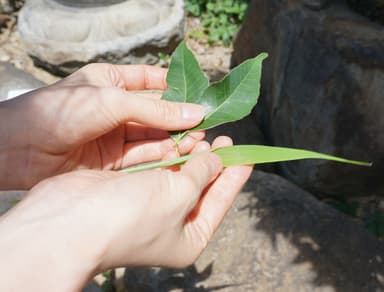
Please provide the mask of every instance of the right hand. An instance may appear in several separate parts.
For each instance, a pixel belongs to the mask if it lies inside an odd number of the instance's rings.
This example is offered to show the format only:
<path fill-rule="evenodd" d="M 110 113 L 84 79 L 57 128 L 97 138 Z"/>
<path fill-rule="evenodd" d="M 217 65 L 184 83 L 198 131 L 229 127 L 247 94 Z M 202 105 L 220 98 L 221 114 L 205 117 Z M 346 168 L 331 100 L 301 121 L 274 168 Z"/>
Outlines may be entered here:
<path fill-rule="evenodd" d="M 0 227 L 2 251 L 8 250 L 1 258 L 7 272 L 22 275 L 17 277 L 17 282 L 25 282 L 22 271 L 34 257 L 29 254 L 39 255 L 39 263 L 36 268 L 27 270 L 36 285 L 42 281 L 46 285 L 58 278 L 64 279 L 69 284 L 63 290 L 79 289 L 96 273 L 119 266 L 141 266 L 145 265 L 158 266 L 183 267 L 193 263 L 206 246 L 243 185 L 250 175 L 252 167 L 248 166 L 229 167 L 223 170 L 220 158 L 213 153 L 204 153 L 190 160 L 177 171 L 163 170 L 152 170 L 130 174 L 108 171 L 83 170 L 65 174 L 43 181 L 31 190 L 26 198 L 7 214 L 0 222 Z M 225 136 L 215 140 L 212 147 L 219 147 L 231 145 L 231 140 Z M 205 151 L 210 149 L 208 142 L 201 142 L 195 146 L 195 151 Z M 51 288 L 48 286 L 38 286 L 39 291 Z M 21 259 L 20 254 L 26 255 Z M 4 241 L 9 244 L 4 246 Z"/>

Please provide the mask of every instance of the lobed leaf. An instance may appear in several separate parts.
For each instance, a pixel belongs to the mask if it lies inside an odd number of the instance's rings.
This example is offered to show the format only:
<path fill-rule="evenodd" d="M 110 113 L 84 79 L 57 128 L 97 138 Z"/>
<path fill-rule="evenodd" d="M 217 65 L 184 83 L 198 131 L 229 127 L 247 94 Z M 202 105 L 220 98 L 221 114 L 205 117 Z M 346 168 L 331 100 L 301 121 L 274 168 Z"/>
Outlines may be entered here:
<path fill-rule="evenodd" d="M 177 48 L 172 56 L 167 78 L 168 90 L 164 92 L 162 99 L 177 102 L 185 102 L 199 104 L 205 108 L 206 114 L 202 123 L 193 129 L 188 129 L 171 133 L 176 144 L 190 131 L 209 129 L 222 124 L 239 120 L 250 114 L 258 99 L 260 91 L 260 84 L 262 69 L 262 62 L 268 55 L 263 53 L 256 57 L 245 61 L 234 69 L 222 80 L 209 86 L 209 82 L 193 54 L 183 41 Z"/>
<path fill-rule="evenodd" d="M 250 114 L 253 108 L 256 104 L 260 93 L 260 85 L 262 69 L 262 61 L 267 58 L 268 54 L 263 53 L 254 58 L 247 60 L 232 70 L 223 80 L 208 87 L 203 94 L 200 104 L 204 106 L 206 110 L 206 115 L 202 123 L 190 131 L 209 129 L 225 123 L 232 122 L 239 120 Z"/>
<path fill-rule="evenodd" d="M 209 81 L 208 79 L 200 67 L 194 55 L 187 47 L 184 40 L 176 49 L 172 56 L 171 61 L 167 75 L 167 80 L 168 89 L 163 94 L 162 99 L 177 102 L 186 102 L 200 104 L 203 93 L 209 85 Z"/>

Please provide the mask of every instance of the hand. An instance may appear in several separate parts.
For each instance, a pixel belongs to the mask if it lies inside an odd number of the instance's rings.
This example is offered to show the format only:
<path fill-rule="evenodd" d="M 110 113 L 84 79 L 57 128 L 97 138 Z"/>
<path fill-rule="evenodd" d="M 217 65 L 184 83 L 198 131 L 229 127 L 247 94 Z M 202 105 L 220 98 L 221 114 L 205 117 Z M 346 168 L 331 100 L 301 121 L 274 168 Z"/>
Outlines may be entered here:
<path fill-rule="evenodd" d="M 199 105 L 165 102 L 156 97 L 136 93 L 131 90 L 157 89 L 162 90 L 166 89 L 165 79 L 167 70 L 149 66 L 118 66 L 106 64 L 93 64 L 84 67 L 70 76 L 55 84 L 26 94 L 22 97 L 0 103 L 0 189 L 28 189 L 41 180 L 51 176 L 82 168 L 115 170 L 126 167 L 130 165 L 160 159 L 173 149 L 173 143 L 167 134 L 167 130 L 179 130 L 193 127 L 201 121 L 204 115 L 203 109 Z M 193 133 L 178 146 L 181 154 L 189 152 L 197 142 L 204 137 L 204 133 Z"/>
<path fill-rule="evenodd" d="M 0 220 L 0 274 L 5 275 L 15 275 L 14 279 L 7 276 L 0 284 L 0 291 L 21 290 L 25 284 L 34 285 L 28 289 L 39 291 L 58 291 L 59 287 L 64 291 L 78 290 L 96 273 L 119 266 L 140 266 L 145 265 L 183 267 L 192 263 L 206 246 L 242 186 L 250 175 L 251 166 L 230 167 L 223 170 L 219 157 L 211 153 L 204 153 L 190 160 L 179 171 L 157 170 L 127 174 L 117 172 L 81 170 L 48 179 L 39 184 L 31 190 L 26 198 Z M 212 146 L 219 147 L 231 145 L 230 138 L 220 137 L 215 140 Z M 204 151 L 210 148 L 208 142 L 199 142 L 193 151 Z"/>

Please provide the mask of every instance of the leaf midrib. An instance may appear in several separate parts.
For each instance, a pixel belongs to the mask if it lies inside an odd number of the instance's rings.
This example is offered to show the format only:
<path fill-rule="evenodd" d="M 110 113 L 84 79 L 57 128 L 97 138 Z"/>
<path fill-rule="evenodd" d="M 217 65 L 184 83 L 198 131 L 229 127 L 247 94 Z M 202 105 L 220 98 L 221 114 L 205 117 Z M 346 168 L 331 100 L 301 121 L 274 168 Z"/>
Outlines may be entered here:
<path fill-rule="evenodd" d="M 235 93 L 243 82 L 242 80 L 235 88 L 231 94 L 225 99 L 223 103 L 222 103 L 213 111 L 207 115 L 206 114 L 205 120 L 207 120 L 227 103 Z M 254 63 L 244 77 L 243 80 L 247 78 L 250 74 L 250 73 L 255 65 L 257 65 L 258 64 Z M 251 63 L 254 60 L 250 60 Z"/>
<path fill-rule="evenodd" d="M 186 102 L 187 100 L 187 82 L 186 75 L 188 74 L 183 74 L 184 84 L 184 92 L 183 97 L 184 95 L 184 100 L 182 101 Z M 182 63 L 183 71 L 186 72 L 185 63 L 186 54 L 186 50 L 183 50 L 183 54 Z"/>

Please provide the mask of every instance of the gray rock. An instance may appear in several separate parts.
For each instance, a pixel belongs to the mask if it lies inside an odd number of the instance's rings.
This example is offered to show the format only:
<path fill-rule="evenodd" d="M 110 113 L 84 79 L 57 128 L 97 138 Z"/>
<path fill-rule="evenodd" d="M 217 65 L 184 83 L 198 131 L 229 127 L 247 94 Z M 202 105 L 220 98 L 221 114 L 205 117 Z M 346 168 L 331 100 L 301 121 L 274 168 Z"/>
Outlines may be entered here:
<path fill-rule="evenodd" d="M 28 52 L 34 59 L 36 64 L 42 66 L 56 74 L 65 75 L 72 72 L 88 62 L 107 62 L 120 64 L 139 63 L 151 64 L 157 62 L 159 53 L 171 53 L 183 36 L 184 13 L 183 0 L 163 0 L 159 1 L 149 0 L 141 1 L 135 0 L 115 1 L 111 3 L 107 1 L 80 1 L 62 0 L 58 2 L 53 0 L 29 0 L 20 12 L 18 26 L 20 35 L 27 47 Z"/>
<path fill-rule="evenodd" d="M 321 1 L 299 0 L 288 1 L 272 0 L 252 1 L 245 21 L 235 41 L 232 66 L 265 50 L 270 56 L 264 66 L 261 98 L 258 107 L 257 117 L 264 133 L 270 143 L 275 145 L 309 149 L 348 158 L 373 162 L 373 168 L 365 168 L 340 164 L 319 160 L 310 160 L 284 163 L 280 164 L 280 173 L 314 193 L 340 195 L 344 196 L 377 194 L 384 195 L 384 100 L 382 94 L 384 90 L 384 28 L 355 13 L 342 1 Z"/>
<path fill-rule="evenodd" d="M 23 71 L 16 68 L 10 63 L 4 63 L 0 62 L 0 102 L 6 99 L 10 90 L 19 90 L 32 89 L 41 87 L 45 85 L 43 82 L 35 78 L 31 75 Z"/>
<path fill-rule="evenodd" d="M 252 292 L 279 291 L 344 291 L 353 292 L 384 291 L 384 244 L 369 234 L 357 223 L 316 199 L 310 194 L 277 175 L 255 171 L 245 190 L 240 195 L 210 244 L 194 266 L 181 270 L 151 268 L 127 269 L 125 277 L 127 291 L 248 291 Z"/>

